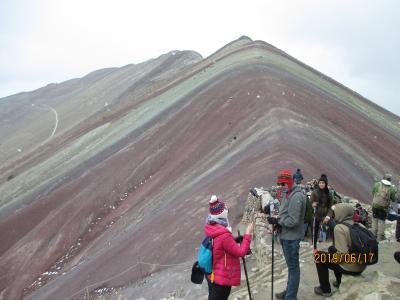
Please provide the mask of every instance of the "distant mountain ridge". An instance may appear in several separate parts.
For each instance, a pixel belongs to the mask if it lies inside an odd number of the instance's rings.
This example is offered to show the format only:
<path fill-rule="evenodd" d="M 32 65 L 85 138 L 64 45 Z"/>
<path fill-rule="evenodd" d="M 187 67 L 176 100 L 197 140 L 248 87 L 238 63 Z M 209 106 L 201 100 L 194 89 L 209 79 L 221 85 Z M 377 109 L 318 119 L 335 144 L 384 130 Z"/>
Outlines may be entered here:
<path fill-rule="evenodd" d="M 325 173 L 336 190 L 370 203 L 370 190 L 374 177 L 380 177 L 383 172 L 399 173 L 400 158 L 394 150 L 400 147 L 400 118 L 269 44 L 241 37 L 204 59 L 194 51 L 174 51 L 143 63 L 95 71 L 82 78 L 48 86 L 32 92 L 14 95 L 0 101 L 0 133 L 3 138 L 0 147 L 0 233 L 4 241 L 0 246 L 2 278 L 0 285 L 0 296 L 15 298 L 23 294 L 29 299 L 64 299 L 93 283 L 105 281 L 112 286 L 124 285 L 157 271 L 152 267 L 131 270 L 112 280 L 107 280 L 137 261 L 174 262 L 193 256 L 195 245 L 201 236 L 209 195 L 216 193 L 229 203 L 233 223 L 239 220 L 247 193 L 250 187 L 271 185 L 280 169 L 301 167 L 305 176 L 311 178 Z M 59 272 L 34 288 L 31 284 L 53 267 Z M 53 136 L 56 118 L 53 108 L 57 113 L 57 126 Z"/>

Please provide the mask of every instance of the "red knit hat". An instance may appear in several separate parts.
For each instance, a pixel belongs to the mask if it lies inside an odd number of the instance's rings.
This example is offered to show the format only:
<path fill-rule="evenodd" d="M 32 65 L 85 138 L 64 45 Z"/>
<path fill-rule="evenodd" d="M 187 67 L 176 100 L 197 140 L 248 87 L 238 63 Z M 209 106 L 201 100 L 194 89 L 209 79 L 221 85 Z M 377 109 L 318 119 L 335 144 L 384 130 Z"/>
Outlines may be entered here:
<path fill-rule="evenodd" d="M 214 217 L 221 218 L 227 218 L 227 212 L 228 212 L 224 203 L 225 202 L 220 201 L 216 195 L 212 195 L 210 200 L 209 203 L 210 207 L 209 208 L 209 214 Z"/>
<path fill-rule="evenodd" d="M 280 171 L 278 176 L 277 179 L 277 183 L 279 184 L 283 183 L 287 183 L 288 185 L 289 191 L 292 187 L 293 183 L 292 174 L 290 170 L 285 169 Z"/>

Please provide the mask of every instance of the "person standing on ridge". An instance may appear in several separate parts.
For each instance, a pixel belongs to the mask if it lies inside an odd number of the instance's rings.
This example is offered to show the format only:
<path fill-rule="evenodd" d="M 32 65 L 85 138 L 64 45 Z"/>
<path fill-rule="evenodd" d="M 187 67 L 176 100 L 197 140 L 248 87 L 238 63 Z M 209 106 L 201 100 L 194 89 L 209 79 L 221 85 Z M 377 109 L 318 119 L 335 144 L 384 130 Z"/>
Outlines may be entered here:
<path fill-rule="evenodd" d="M 395 201 L 396 191 L 394 187 L 391 183 L 392 175 L 388 173 L 384 175 L 382 180 L 375 183 L 373 187 L 372 193 L 373 197 L 372 204 L 372 210 L 373 214 L 372 219 L 372 233 L 376 236 L 378 241 L 386 240 L 385 233 L 385 221 L 387 217 L 389 207 L 391 201 Z"/>
<path fill-rule="evenodd" d="M 305 196 L 300 186 L 296 185 L 292 187 L 293 183 L 291 172 L 287 170 L 283 170 L 279 173 L 277 182 L 289 190 L 288 196 L 282 199 L 279 215 L 277 218 L 272 216 L 267 217 L 269 223 L 279 227 L 278 232 L 282 246 L 286 263 L 288 268 L 288 280 L 286 290 L 280 293 L 276 293 L 275 295 L 277 299 L 281 299 L 292 300 L 297 299 L 297 294 L 299 286 L 300 280 L 299 251 L 300 243 L 304 236 L 304 226 L 303 228 L 306 205 Z"/>
<path fill-rule="evenodd" d="M 304 238 L 308 237 L 308 229 L 311 228 L 312 228 L 313 210 L 312 205 L 309 194 L 307 194 L 306 197 L 306 210 L 304 220 Z M 313 230 L 312 233 L 310 234 L 313 234 Z"/>
<path fill-rule="evenodd" d="M 294 183 L 298 185 L 301 184 L 302 180 L 303 180 L 303 176 L 301 172 L 301 169 L 297 169 L 296 173 L 293 175 L 293 179 Z"/>
<path fill-rule="evenodd" d="M 249 223 L 239 246 L 232 234 L 232 229 L 229 224 L 228 217 L 228 209 L 224 202 L 220 201 L 214 194 L 209 202 L 209 213 L 205 227 L 205 235 L 213 239 L 212 256 L 212 274 L 206 276 L 209 289 L 209 295 L 208 300 L 224 300 L 228 299 L 232 286 L 239 286 L 241 278 L 240 257 L 244 257 L 248 253 L 252 237 L 253 223 Z"/>
<path fill-rule="evenodd" d="M 278 188 L 277 191 L 276 198 L 280 201 L 281 205 L 285 199 L 286 201 L 288 198 L 293 185 L 292 174 L 289 170 L 282 170 L 278 176 L 277 181 Z"/>
<path fill-rule="evenodd" d="M 318 185 L 311 195 L 311 199 L 312 207 L 316 209 L 315 216 L 315 228 L 313 228 L 314 239 L 312 240 L 317 241 L 318 239 L 319 228 L 321 222 L 326 223 L 331 219 L 332 213 L 331 207 L 333 203 L 331 197 L 328 187 L 328 180 L 326 175 L 322 174 L 318 182 Z"/>
<path fill-rule="evenodd" d="M 336 191 L 332 186 L 328 185 L 329 193 L 330 191 L 330 196 L 332 201 L 332 205 L 339 204 L 337 203 L 342 203 L 342 199 L 341 195 L 336 192 Z"/>

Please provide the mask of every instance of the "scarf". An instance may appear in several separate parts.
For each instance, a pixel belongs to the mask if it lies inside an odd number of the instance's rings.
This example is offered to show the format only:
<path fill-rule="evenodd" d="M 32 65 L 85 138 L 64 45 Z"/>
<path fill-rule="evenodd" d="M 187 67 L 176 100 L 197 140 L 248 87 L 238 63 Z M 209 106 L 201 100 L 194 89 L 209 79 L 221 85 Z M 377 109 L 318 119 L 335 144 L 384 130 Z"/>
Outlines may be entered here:
<path fill-rule="evenodd" d="M 277 194 L 277 198 L 280 202 L 284 199 L 286 199 L 287 201 L 289 194 L 289 189 L 284 187 L 280 187 L 279 189 L 278 187 Z"/>
<path fill-rule="evenodd" d="M 224 218 L 218 218 L 211 215 L 208 215 L 206 223 L 209 224 L 218 224 L 223 226 L 226 227 L 229 232 L 232 232 L 232 229 L 229 223 L 229 220 Z"/>

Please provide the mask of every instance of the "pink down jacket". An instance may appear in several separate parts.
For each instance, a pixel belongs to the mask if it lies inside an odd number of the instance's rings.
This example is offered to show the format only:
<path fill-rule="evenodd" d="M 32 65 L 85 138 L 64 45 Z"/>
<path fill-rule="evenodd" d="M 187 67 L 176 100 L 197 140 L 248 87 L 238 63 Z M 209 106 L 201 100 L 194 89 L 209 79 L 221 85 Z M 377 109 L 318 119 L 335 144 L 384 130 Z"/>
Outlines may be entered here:
<path fill-rule="evenodd" d="M 213 262 L 214 282 L 219 285 L 228 286 L 239 286 L 240 284 L 241 273 L 240 264 L 240 258 L 246 255 L 250 246 L 252 235 L 245 234 L 241 245 L 237 244 L 232 235 L 224 226 L 217 224 L 211 225 L 206 223 L 205 228 L 206 236 L 213 238 Z"/>

